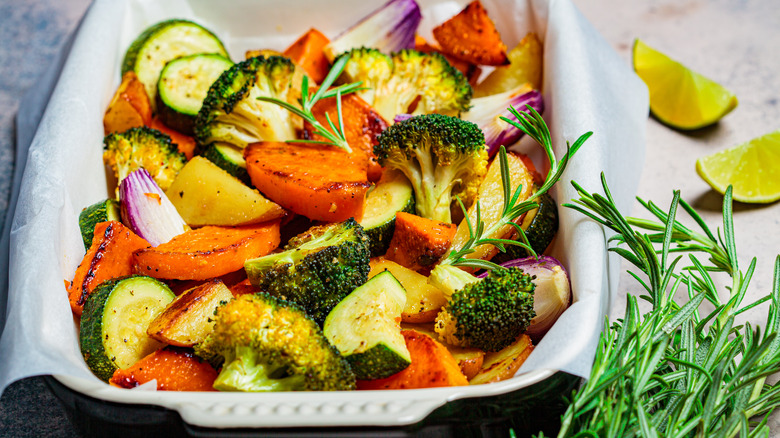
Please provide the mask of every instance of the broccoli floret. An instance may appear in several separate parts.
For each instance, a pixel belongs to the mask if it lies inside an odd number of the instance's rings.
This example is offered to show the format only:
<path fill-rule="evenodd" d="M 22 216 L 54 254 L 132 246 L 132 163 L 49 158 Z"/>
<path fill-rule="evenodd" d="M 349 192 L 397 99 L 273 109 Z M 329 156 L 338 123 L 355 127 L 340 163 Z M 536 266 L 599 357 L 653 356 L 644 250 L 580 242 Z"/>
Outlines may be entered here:
<path fill-rule="evenodd" d="M 236 64 L 224 72 L 211 86 L 196 118 L 194 130 L 198 145 L 203 149 L 211 143 L 226 143 L 242 149 L 250 143 L 261 141 L 284 141 L 297 138 L 297 133 L 302 127 L 302 119 L 279 105 L 258 100 L 258 96 L 273 97 L 297 106 L 301 95 L 300 88 L 303 73 L 290 59 L 280 56 L 257 56 Z"/>
<path fill-rule="evenodd" d="M 397 169 L 403 172 L 411 182 L 414 188 L 417 215 L 451 224 L 450 205 L 457 195 L 467 208 L 477 195 L 480 183 L 487 171 L 487 153 L 485 148 L 484 135 L 477 125 L 457 118 L 438 114 L 427 114 L 413 117 L 392 126 L 379 135 L 379 144 L 374 147 L 374 151 L 380 164 L 384 167 Z"/>
<path fill-rule="evenodd" d="M 186 158 L 171 141 L 169 136 L 157 130 L 146 127 L 135 127 L 121 133 L 114 133 L 107 135 L 104 139 L 104 161 L 113 171 L 119 182 L 132 172 L 142 167 L 146 169 L 162 190 L 167 190 L 178 173 L 186 162 Z"/>
<path fill-rule="evenodd" d="M 218 308 L 216 312 L 214 329 L 203 343 L 196 346 L 195 352 L 202 357 L 220 357 L 225 360 L 222 369 L 214 384 L 214 388 L 225 391 L 283 391 L 348 390 L 355 389 L 355 377 L 346 361 L 327 340 L 316 323 L 307 316 L 298 306 L 263 293 L 243 295 Z"/>
<path fill-rule="evenodd" d="M 447 265 L 438 265 L 431 274 L 432 283 L 446 291 L 455 289 L 448 302 L 436 318 L 435 330 L 444 341 L 453 345 L 474 347 L 491 352 L 498 351 L 511 344 L 522 333 L 526 330 L 535 314 L 533 307 L 533 294 L 535 286 L 530 275 L 526 274 L 519 267 L 499 268 L 492 271 L 483 279 L 479 279 L 455 267 Z"/>
<path fill-rule="evenodd" d="M 456 116 L 468 110 L 472 94 L 472 89 L 467 80 L 458 70 L 451 66 L 444 56 L 436 52 L 426 53 L 410 49 L 403 50 L 388 56 L 375 49 L 367 48 L 358 48 L 342 54 L 350 58 L 338 81 L 342 83 L 361 81 L 366 90 L 359 92 L 360 96 L 376 109 L 385 120 L 392 120 L 398 114 L 406 113 L 417 114 L 437 113 Z"/>
<path fill-rule="evenodd" d="M 341 223 L 335 223 L 316 226 L 290 240 L 282 252 L 268 255 L 245 262 L 245 269 L 252 284 L 268 294 L 299 304 L 319 325 L 323 324 L 328 314 L 339 302 L 356 288 L 366 282 L 370 268 L 369 264 L 370 258 L 368 246 L 368 239 L 362 227 L 353 218 Z"/>

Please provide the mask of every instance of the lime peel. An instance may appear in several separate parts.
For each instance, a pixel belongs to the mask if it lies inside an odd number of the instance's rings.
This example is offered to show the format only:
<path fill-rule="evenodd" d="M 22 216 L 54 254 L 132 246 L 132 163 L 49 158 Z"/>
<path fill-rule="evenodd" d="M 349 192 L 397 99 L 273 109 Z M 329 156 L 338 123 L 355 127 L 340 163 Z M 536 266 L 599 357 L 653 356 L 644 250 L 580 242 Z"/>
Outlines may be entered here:
<path fill-rule="evenodd" d="M 633 66 L 636 73 L 647 84 L 650 95 L 650 110 L 657 119 L 666 124 L 675 128 L 686 130 L 698 129 L 715 123 L 735 108 L 738 103 L 736 96 L 721 85 L 702 75 L 693 71 L 662 53 L 648 46 L 638 39 L 634 41 L 633 54 Z"/>
<path fill-rule="evenodd" d="M 780 129 L 734 147 L 698 159 L 696 163 L 697 173 L 715 190 L 723 194 L 729 185 L 733 185 L 733 199 L 745 203 L 770 203 L 780 200 Z"/>

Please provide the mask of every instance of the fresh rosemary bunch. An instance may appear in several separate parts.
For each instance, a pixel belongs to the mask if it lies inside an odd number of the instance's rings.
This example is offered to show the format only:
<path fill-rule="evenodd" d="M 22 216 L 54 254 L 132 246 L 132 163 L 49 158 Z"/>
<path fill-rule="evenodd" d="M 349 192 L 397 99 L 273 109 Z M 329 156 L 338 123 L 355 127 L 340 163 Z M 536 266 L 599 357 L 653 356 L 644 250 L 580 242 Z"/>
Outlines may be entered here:
<path fill-rule="evenodd" d="M 348 152 L 352 151 L 346 139 L 343 129 L 343 121 L 341 103 L 341 96 L 360 90 L 361 81 L 330 88 L 333 83 L 339 76 L 345 67 L 348 57 L 340 57 L 333 66 L 314 94 L 310 96 L 308 77 L 304 75 L 302 81 L 301 89 L 300 108 L 280 99 L 264 96 L 256 97 L 259 100 L 276 104 L 301 117 L 312 125 L 314 129 L 314 133 L 326 139 L 326 141 L 306 140 L 288 140 L 289 143 L 304 143 L 329 145 L 341 148 Z M 326 113 L 326 119 L 330 129 L 326 128 L 314 117 L 312 110 L 315 104 L 322 99 L 336 96 L 338 121 L 337 127 Z"/>
<path fill-rule="evenodd" d="M 603 195 L 588 192 L 572 182 L 580 197 L 567 205 L 616 232 L 609 250 L 618 253 L 644 274 L 630 273 L 648 293 L 639 297 L 650 302 L 652 309 L 644 315 L 640 314 L 636 297 L 628 294 L 625 318 L 605 327 L 600 339 L 591 375 L 585 384 L 576 391 L 563 418 L 558 437 L 743 437 L 768 436 L 767 416 L 780 404 L 780 386 L 766 384 L 766 378 L 780 370 L 780 255 L 776 260 L 772 293 L 750 304 L 742 305 L 756 262 L 754 258 L 745 272 L 739 269 L 734 236 L 731 187 L 726 192 L 723 205 L 723 229 L 714 234 L 700 215 L 675 192 L 668 212 L 650 202 L 640 201 L 658 220 L 626 218 L 617 210 L 602 173 Z M 765 301 L 770 301 L 764 333 L 748 324 L 734 325 L 737 315 Z M 701 232 L 695 232 L 676 220 L 679 206 L 691 216 Z M 712 274 L 729 276 L 731 284 L 725 291 L 718 291 Z M 702 304 L 706 300 L 713 305 L 713 311 L 704 310 Z"/>
<path fill-rule="evenodd" d="M 556 158 L 553 150 L 550 132 L 542 116 L 532 106 L 527 105 L 528 112 L 521 112 L 510 106 L 509 111 L 516 117 L 518 121 L 502 117 L 501 118 L 535 140 L 544 150 L 549 161 L 550 169 L 543 184 L 531 196 L 523 200 L 518 199 L 523 190 L 521 185 L 512 193 L 508 162 L 504 146 L 500 147 L 498 155 L 503 192 L 503 207 L 500 219 L 488 227 L 482 220 L 479 201 L 475 205 L 476 213 L 475 221 L 473 225 L 461 200 L 456 198 L 463 212 L 469 231 L 469 238 L 461 248 L 453 249 L 440 263 L 446 265 L 469 267 L 481 269 L 496 269 L 499 265 L 486 260 L 465 258 L 466 255 L 474 252 L 476 247 L 486 244 L 494 245 L 502 252 L 506 252 L 505 245 L 514 245 L 523 247 L 532 254 L 537 255 L 530 245 L 523 229 L 515 221 L 525 213 L 537 207 L 536 199 L 551 188 L 560 178 L 570 160 L 592 133 L 588 132 L 581 136 L 571 145 L 567 142 L 567 150 L 560 160 Z M 518 240 L 486 238 L 505 225 L 511 225 L 517 232 L 519 236 Z"/>

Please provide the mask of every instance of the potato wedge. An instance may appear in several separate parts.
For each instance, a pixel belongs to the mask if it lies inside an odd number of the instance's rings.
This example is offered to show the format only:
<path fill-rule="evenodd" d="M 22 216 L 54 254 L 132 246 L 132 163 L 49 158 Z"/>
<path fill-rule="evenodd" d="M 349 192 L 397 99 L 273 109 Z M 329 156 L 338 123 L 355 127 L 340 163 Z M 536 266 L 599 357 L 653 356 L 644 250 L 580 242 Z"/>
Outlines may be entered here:
<path fill-rule="evenodd" d="M 212 319 L 215 310 L 220 304 L 233 299 L 233 293 L 219 280 L 212 280 L 194 288 L 187 290 L 170 303 L 162 313 L 150 323 L 147 333 L 150 337 L 170 345 L 185 347 L 190 347 L 203 341 L 213 328 L 214 323 Z"/>
<path fill-rule="evenodd" d="M 496 382 L 508 379 L 514 376 L 517 371 L 533 350 L 533 346 L 529 336 L 523 334 L 511 345 L 495 353 L 486 353 L 482 368 L 468 383 L 472 385 Z"/>
<path fill-rule="evenodd" d="M 503 207 L 503 195 L 500 171 L 498 160 L 494 160 L 489 167 L 487 174 L 480 186 L 478 196 L 481 212 L 481 218 L 487 230 L 500 219 Z M 518 201 L 526 199 L 532 194 L 534 181 L 533 176 L 526 167 L 521 157 L 512 153 L 507 153 L 507 159 L 512 186 L 511 190 L 513 194 L 519 185 L 523 185 Z M 467 222 L 462 220 L 452 240 L 451 250 L 461 249 L 469 237 L 469 230 Z M 476 258 L 488 260 L 494 256 L 499 250 L 494 246 L 487 243 L 476 247 L 473 253 L 466 255 L 467 258 Z M 485 238 L 497 239 L 511 237 L 515 231 L 511 225 L 503 225 L 494 234 L 482 236 Z M 468 214 L 472 224 L 476 223 L 476 204 L 469 208 Z M 518 220 L 522 220 L 522 216 Z"/>
<path fill-rule="evenodd" d="M 380 257 L 371 260 L 369 278 L 385 270 L 390 271 L 406 290 L 407 295 L 406 304 L 402 312 L 401 318 L 402 322 L 417 323 L 432 322 L 447 301 L 442 292 L 437 288 L 427 283 L 427 277 L 389 260 Z"/>
<path fill-rule="evenodd" d="M 196 156 L 183 167 L 170 186 L 166 194 L 184 220 L 191 226 L 211 225 L 234 226 L 253 224 L 272 220 L 283 216 L 286 212 L 279 205 L 265 198 L 257 191 L 247 186 L 205 158 Z"/>
<path fill-rule="evenodd" d="M 533 89 L 542 90 L 543 70 L 543 45 L 535 33 L 529 33 L 507 54 L 511 62 L 510 65 L 498 67 L 474 88 L 474 98 L 483 97 L 508 91 L 527 82 Z"/>

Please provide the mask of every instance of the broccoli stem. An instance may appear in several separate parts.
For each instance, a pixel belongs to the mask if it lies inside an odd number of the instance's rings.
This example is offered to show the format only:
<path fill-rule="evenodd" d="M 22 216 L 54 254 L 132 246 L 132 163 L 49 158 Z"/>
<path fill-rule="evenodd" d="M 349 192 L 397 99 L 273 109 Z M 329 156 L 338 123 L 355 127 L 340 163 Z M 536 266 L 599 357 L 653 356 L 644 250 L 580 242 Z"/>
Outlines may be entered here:
<path fill-rule="evenodd" d="M 266 362 L 259 358 L 256 350 L 248 346 L 240 346 L 235 348 L 235 358 L 226 358 L 225 364 L 213 385 L 215 389 L 222 391 L 243 391 L 248 392 L 271 391 L 286 391 L 302 387 L 304 383 L 304 375 L 284 376 L 284 370 L 280 367 Z"/>
<path fill-rule="evenodd" d="M 465 271 L 455 266 L 447 264 L 438 264 L 431 272 L 428 279 L 428 283 L 436 287 L 442 291 L 449 300 L 455 292 L 462 289 L 468 284 L 480 281 L 480 279 Z"/>

